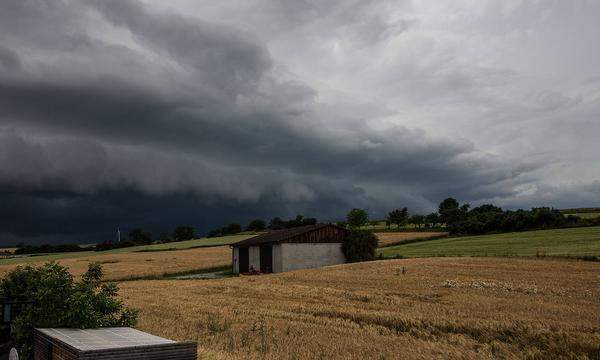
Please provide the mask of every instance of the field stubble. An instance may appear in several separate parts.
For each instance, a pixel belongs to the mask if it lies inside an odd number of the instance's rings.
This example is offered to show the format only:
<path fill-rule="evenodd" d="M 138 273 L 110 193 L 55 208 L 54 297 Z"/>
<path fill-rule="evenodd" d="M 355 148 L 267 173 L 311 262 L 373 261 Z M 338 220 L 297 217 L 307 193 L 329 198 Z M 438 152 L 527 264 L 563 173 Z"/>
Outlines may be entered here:
<path fill-rule="evenodd" d="M 330 358 L 373 358 L 377 359 L 424 358 L 600 358 L 600 264 L 577 261 L 492 258 L 432 258 L 425 259 L 391 260 L 338 266 L 280 274 L 213 280 L 181 281 L 134 281 L 121 284 L 121 295 L 128 304 L 141 310 L 139 329 L 171 338 L 198 340 L 200 357 L 212 359 L 248 358 L 297 359 Z"/>

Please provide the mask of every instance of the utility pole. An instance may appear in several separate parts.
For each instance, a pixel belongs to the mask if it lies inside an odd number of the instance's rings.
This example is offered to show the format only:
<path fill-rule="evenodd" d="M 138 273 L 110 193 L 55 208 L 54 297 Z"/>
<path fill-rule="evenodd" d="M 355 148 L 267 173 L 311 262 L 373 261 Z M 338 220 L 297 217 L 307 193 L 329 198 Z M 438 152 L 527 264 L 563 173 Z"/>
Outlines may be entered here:
<path fill-rule="evenodd" d="M 121 239 L 121 234 L 119 226 L 117 229 L 117 242 L 120 243 Z"/>

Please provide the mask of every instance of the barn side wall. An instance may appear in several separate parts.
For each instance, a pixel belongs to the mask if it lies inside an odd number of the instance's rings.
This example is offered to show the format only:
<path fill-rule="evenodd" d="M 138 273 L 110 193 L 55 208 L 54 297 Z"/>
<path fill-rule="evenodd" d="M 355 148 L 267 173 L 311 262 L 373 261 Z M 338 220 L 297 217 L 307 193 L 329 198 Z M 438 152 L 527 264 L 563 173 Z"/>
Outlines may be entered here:
<path fill-rule="evenodd" d="M 273 270 L 274 273 L 281 272 L 283 271 L 282 258 L 282 245 L 280 244 L 274 244 L 272 248 L 273 250 L 273 262 L 272 266 Z"/>
<path fill-rule="evenodd" d="M 280 247 L 280 260 L 275 260 L 281 262 L 280 268 L 276 271 L 274 265 L 274 272 L 288 271 L 300 269 L 314 268 L 345 263 L 345 257 L 342 251 L 342 243 L 283 243 L 279 245 Z"/>
<path fill-rule="evenodd" d="M 94 350 L 82 352 L 79 360 L 197 360 L 197 344 L 192 342 L 181 342 L 183 343 L 164 344 L 117 349 L 107 350 Z"/>
<path fill-rule="evenodd" d="M 239 274 L 239 249 L 238 247 L 234 247 L 232 250 L 232 269 L 234 274 Z"/>
<path fill-rule="evenodd" d="M 256 270 L 260 270 L 260 246 L 250 246 L 249 249 L 249 268 L 252 267 Z"/>

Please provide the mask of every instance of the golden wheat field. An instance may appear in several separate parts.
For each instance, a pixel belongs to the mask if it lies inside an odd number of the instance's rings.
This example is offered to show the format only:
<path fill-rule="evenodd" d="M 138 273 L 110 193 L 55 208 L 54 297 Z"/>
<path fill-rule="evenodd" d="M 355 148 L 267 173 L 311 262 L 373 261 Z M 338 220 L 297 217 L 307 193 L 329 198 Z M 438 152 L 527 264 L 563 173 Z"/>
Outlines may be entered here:
<path fill-rule="evenodd" d="M 600 358 L 600 263 L 574 261 L 496 258 L 429 258 L 425 259 L 391 260 L 352 264 L 278 274 L 209 280 L 184 280 L 136 281 L 121 283 L 121 297 L 131 306 L 140 310 L 139 328 L 157 335 L 180 340 L 196 340 L 199 344 L 199 359 L 243 359 L 247 358 L 288 359 L 341 359 L 458 358 L 475 359 L 508 358 Z"/>
<path fill-rule="evenodd" d="M 87 269 L 90 262 L 101 262 L 107 280 L 119 280 L 151 276 L 160 276 L 168 274 L 196 270 L 207 269 L 231 264 L 231 249 L 227 246 L 219 246 L 217 247 L 198 248 L 188 250 L 145 252 L 128 252 L 86 256 L 60 260 L 56 261 L 64 266 L 68 266 L 71 272 L 76 276 L 83 274 Z M 0 277 L 12 269 L 16 268 L 20 264 L 0 265 Z M 31 265 L 42 265 L 45 261 L 31 263 Z"/>
<path fill-rule="evenodd" d="M 447 236 L 449 234 L 446 232 L 388 232 L 384 233 L 375 233 L 379 241 L 379 247 L 387 246 L 417 239 L 428 239 Z"/>

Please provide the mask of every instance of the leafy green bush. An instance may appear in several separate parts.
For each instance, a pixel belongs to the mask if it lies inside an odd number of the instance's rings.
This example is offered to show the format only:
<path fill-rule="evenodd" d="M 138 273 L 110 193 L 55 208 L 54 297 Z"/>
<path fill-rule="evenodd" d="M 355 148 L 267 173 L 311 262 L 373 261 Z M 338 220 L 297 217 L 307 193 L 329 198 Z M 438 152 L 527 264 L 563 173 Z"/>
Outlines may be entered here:
<path fill-rule="evenodd" d="M 90 264 L 88 270 L 82 277 L 81 281 L 75 282 L 67 268 L 55 263 L 48 263 L 40 267 L 20 267 L 8 273 L 0 282 L 0 296 L 15 301 L 33 301 L 32 305 L 25 307 L 13 324 L 13 337 L 22 359 L 33 359 L 33 329 L 37 327 L 42 328 L 55 327 L 78 328 L 93 328 L 115 326 L 133 326 L 137 318 L 137 312 L 129 309 L 117 298 L 118 289 L 115 283 L 102 283 L 102 267 L 98 264 Z"/>
<path fill-rule="evenodd" d="M 352 262 L 369 261 L 375 259 L 375 251 L 378 245 L 378 239 L 373 232 L 362 230 L 353 230 L 344 240 L 342 246 L 342 250 L 346 258 L 346 262 Z"/>

